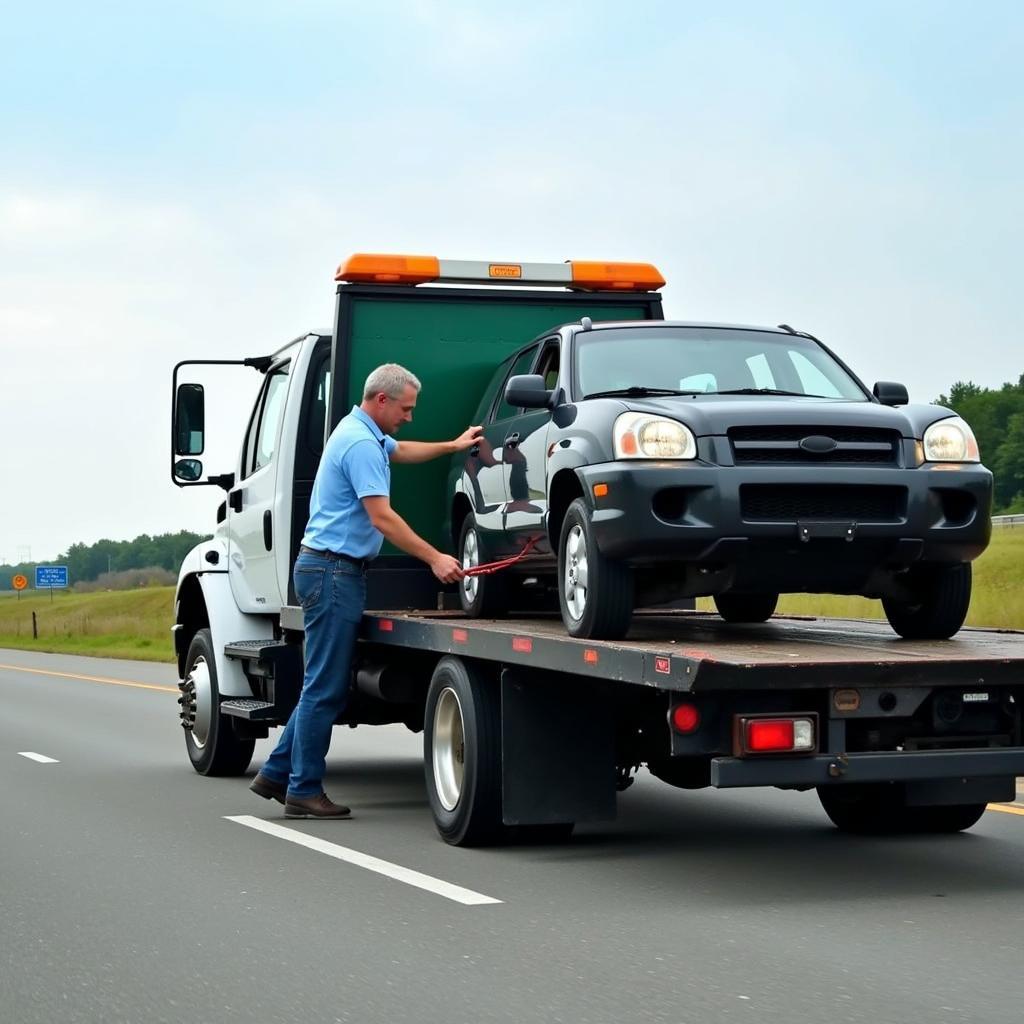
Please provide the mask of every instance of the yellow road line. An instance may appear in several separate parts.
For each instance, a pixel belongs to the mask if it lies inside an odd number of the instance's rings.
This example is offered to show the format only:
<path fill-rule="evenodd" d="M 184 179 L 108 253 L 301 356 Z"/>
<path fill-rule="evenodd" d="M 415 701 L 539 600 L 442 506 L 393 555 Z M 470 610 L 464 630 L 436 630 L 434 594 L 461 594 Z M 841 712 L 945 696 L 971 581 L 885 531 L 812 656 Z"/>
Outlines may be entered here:
<path fill-rule="evenodd" d="M 1017 807 L 998 804 L 989 804 L 987 809 L 1000 812 L 1024 816 L 1024 807 Z"/>
<path fill-rule="evenodd" d="M 0 670 L 5 670 L 87 681 L 97 683 L 173 693 L 179 693 L 178 687 L 173 687 L 151 684 L 78 674 L 67 673 L 36 669 L 15 665 L 0 664 Z"/>

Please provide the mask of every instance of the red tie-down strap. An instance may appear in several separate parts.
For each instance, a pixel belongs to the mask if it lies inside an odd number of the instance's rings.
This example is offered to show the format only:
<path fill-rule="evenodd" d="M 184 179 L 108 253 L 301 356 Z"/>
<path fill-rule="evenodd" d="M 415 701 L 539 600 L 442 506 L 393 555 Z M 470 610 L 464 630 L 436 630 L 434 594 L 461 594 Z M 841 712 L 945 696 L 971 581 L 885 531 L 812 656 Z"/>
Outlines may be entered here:
<path fill-rule="evenodd" d="M 506 568 L 522 560 L 539 541 L 540 537 L 535 537 L 528 540 L 521 551 L 516 555 L 502 560 L 475 566 L 464 570 L 464 576 L 468 577 L 491 574 Z"/>

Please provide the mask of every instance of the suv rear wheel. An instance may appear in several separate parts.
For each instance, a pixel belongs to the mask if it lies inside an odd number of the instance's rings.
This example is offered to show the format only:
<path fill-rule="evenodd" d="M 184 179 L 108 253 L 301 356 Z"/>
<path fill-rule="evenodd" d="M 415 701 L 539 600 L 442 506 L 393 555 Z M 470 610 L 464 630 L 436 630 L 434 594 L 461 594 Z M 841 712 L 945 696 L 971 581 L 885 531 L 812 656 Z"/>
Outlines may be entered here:
<path fill-rule="evenodd" d="M 969 607 L 972 588 L 972 572 L 970 562 L 957 565 L 921 570 L 911 574 L 909 582 L 912 597 L 905 599 L 883 598 L 883 607 L 890 624 L 896 632 L 906 639 L 945 639 L 954 635 L 964 623 Z"/>
<path fill-rule="evenodd" d="M 504 614 L 507 609 L 507 582 L 501 573 L 464 577 L 459 586 L 459 593 L 461 605 L 466 614 L 472 617 L 494 618 Z M 474 515 L 470 511 L 463 522 L 460 533 L 457 557 L 464 570 L 482 564 L 480 538 Z"/>
<path fill-rule="evenodd" d="M 597 546 L 587 506 L 582 498 L 577 498 L 569 506 L 562 525 L 558 551 L 559 600 L 562 617 L 569 633 L 574 637 L 592 639 L 617 639 L 623 637 L 628 630 L 633 610 L 633 577 L 629 568 L 602 555 Z"/>
<path fill-rule="evenodd" d="M 714 596 L 716 608 L 720 616 L 726 621 L 732 623 L 759 623 L 768 620 L 776 609 L 779 595 L 775 593 L 771 594 L 744 594 L 727 593 Z"/>

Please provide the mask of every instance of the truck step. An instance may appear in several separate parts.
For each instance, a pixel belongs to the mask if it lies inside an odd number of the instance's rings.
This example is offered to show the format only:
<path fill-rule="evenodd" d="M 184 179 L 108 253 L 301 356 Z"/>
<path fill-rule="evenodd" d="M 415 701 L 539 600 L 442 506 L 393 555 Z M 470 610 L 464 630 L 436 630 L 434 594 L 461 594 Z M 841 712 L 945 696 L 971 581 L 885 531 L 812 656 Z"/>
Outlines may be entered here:
<path fill-rule="evenodd" d="M 230 642 L 225 645 L 224 652 L 228 657 L 241 660 L 268 660 L 277 656 L 293 646 L 273 638 L 245 640 Z"/>
<path fill-rule="evenodd" d="M 251 721 L 272 720 L 276 718 L 274 703 L 248 698 L 237 698 L 220 702 L 220 709 L 224 714 Z"/>

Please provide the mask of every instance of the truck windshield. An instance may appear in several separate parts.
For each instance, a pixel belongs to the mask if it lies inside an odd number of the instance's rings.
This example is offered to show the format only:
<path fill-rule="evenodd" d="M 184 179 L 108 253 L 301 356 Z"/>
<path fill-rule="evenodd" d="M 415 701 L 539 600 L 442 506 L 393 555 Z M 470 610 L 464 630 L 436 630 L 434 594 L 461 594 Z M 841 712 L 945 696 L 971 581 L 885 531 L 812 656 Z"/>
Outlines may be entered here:
<path fill-rule="evenodd" d="M 574 391 L 577 399 L 609 393 L 776 394 L 860 401 L 870 400 L 861 386 L 824 348 L 809 338 L 765 331 L 706 327 L 639 326 L 596 330 L 576 334 Z"/>

